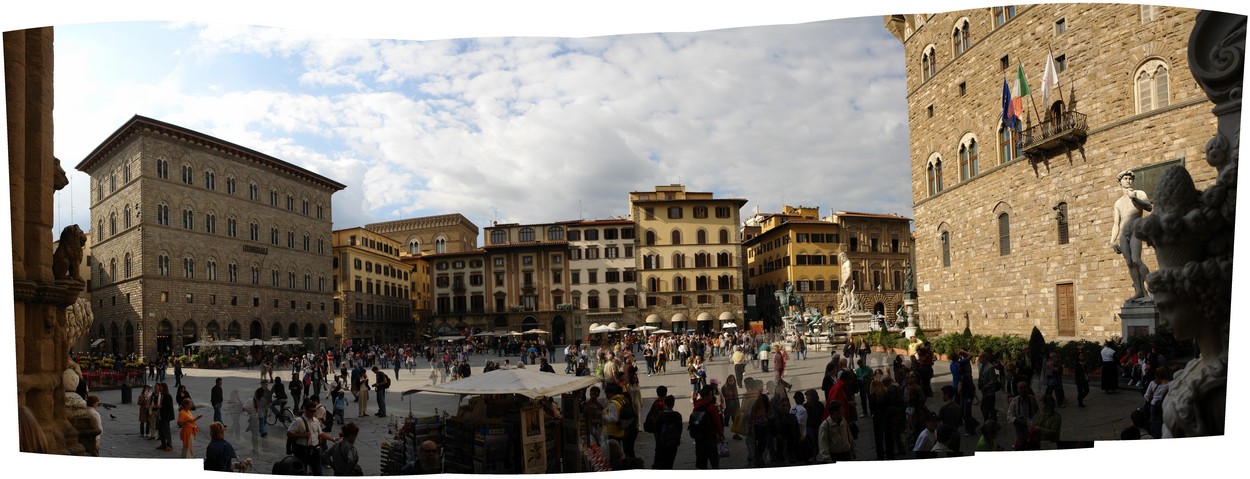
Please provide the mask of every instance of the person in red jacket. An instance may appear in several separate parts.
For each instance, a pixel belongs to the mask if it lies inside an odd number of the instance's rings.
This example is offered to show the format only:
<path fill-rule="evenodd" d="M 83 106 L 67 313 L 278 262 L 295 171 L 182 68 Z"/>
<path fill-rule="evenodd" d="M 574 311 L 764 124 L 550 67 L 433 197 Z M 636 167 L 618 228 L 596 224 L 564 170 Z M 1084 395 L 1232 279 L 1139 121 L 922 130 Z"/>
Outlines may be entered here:
<path fill-rule="evenodd" d="M 716 386 L 708 384 L 701 389 L 694 399 L 692 415 L 692 420 L 696 412 L 705 411 L 704 420 L 709 422 L 708 429 L 703 433 L 695 435 L 696 469 L 719 469 L 719 456 L 718 445 L 724 441 L 723 428 L 719 409 L 716 405 L 716 399 L 715 394 Z"/>
<path fill-rule="evenodd" d="M 838 401 L 842 406 L 839 410 L 847 422 L 851 422 L 852 403 L 848 402 L 850 383 L 855 378 L 854 373 L 844 370 L 839 373 L 838 379 L 829 390 L 827 396 L 829 402 Z M 829 413 L 827 408 L 824 415 L 826 419 Z"/>

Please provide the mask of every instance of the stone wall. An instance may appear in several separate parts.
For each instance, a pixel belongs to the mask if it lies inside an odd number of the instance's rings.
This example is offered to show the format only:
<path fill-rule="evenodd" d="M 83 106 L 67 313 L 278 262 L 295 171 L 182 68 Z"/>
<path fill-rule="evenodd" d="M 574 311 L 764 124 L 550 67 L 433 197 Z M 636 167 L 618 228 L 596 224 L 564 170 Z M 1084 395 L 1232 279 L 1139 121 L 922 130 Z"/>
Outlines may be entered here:
<path fill-rule="evenodd" d="M 916 241 L 916 284 L 920 316 L 948 330 L 963 328 L 966 314 L 974 333 L 1027 333 L 1036 325 L 1049 339 L 1058 335 L 1057 284 L 1072 283 L 1076 317 L 1075 337 L 1094 339 L 1120 335 L 1119 308 L 1133 290 L 1123 259 L 1110 248 L 1112 205 L 1117 197 L 1116 173 L 1182 158 L 1200 188 L 1213 182 L 1213 172 L 1203 164 L 1203 148 L 1215 126 L 1203 94 L 1189 72 L 1185 48 L 1197 11 L 1162 7 L 1156 20 L 1144 21 L 1136 5 L 1061 4 L 1022 7 L 1015 18 L 992 31 L 990 8 L 934 15 L 905 42 Z M 1048 46 L 1067 59 L 1067 69 L 1059 74 L 1060 88 L 1051 97 L 1088 116 L 1089 134 L 1081 149 L 1049 155 L 1048 160 L 1033 165 L 1023 157 L 1003 164 L 997 151 L 1003 79 L 1022 63 L 1033 91 L 1031 96 L 1041 110 L 1041 77 Z M 1132 78 L 1140 64 L 1158 58 L 1169 66 L 1169 106 L 1139 115 Z M 971 134 L 978 139 L 980 174 L 964 182 L 959 180 L 959 146 Z M 965 54 L 952 60 L 950 29 L 965 16 L 971 21 L 973 44 Z M 934 154 L 942 156 L 945 190 L 930 197 L 925 170 Z M 919 71 L 922 52 L 930 43 L 937 45 L 938 73 L 924 82 Z M 1058 244 L 1055 205 L 1067 203 L 1070 244 Z M 1009 213 L 1011 253 L 1000 256 L 998 214 Z M 951 267 L 944 267 L 940 232 L 950 232 Z M 1148 248 L 1143 258 L 1153 271 L 1156 263 Z M 1025 112 L 1037 122 L 1030 99 L 1025 100 Z M 1056 22 L 1062 18 L 1066 31 L 1056 34 Z M 1008 70 L 1001 69 L 1002 57 L 1008 56 Z"/>

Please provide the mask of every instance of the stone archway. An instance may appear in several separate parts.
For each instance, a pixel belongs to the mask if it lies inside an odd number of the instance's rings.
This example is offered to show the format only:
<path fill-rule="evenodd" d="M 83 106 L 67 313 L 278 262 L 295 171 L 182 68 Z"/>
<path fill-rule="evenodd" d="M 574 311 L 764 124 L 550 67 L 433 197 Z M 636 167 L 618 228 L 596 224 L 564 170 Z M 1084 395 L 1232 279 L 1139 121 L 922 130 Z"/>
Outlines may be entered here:
<path fill-rule="evenodd" d="M 262 334 L 263 328 L 261 323 L 258 319 L 254 319 L 251 323 L 249 327 L 249 339 L 263 339 Z"/>
<path fill-rule="evenodd" d="M 883 303 L 881 302 L 876 302 L 873 308 L 873 313 L 876 314 L 884 314 L 885 312 L 885 307 Z"/>
<path fill-rule="evenodd" d="M 551 323 L 550 337 L 552 338 L 552 344 L 565 344 L 566 332 L 565 320 L 562 315 L 557 315 L 552 318 Z"/>

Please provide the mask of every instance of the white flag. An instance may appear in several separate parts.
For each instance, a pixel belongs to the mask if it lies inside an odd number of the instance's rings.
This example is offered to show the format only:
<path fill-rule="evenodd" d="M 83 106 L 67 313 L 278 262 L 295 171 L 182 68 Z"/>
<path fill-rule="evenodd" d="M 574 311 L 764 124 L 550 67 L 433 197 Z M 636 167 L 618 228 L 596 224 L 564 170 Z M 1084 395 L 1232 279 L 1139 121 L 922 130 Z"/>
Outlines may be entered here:
<path fill-rule="evenodd" d="M 1045 108 L 1049 109 L 1051 104 L 1050 99 L 1051 89 L 1058 86 L 1058 81 L 1057 72 L 1052 55 L 1049 51 L 1042 79 L 1042 92 Z"/>

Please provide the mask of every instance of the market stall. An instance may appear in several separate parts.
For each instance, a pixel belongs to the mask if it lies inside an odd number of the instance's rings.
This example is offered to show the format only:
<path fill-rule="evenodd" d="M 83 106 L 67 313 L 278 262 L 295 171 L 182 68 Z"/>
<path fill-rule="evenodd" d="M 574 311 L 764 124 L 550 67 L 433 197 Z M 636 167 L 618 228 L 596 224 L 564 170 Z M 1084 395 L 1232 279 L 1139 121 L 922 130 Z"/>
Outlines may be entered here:
<path fill-rule="evenodd" d="M 590 470 L 591 464 L 587 461 L 585 421 L 581 421 L 580 406 L 585 389 L 599 383 L 596 378 L 552 374 L 530 369 L 501 369 L 438 385 L 423 386 L 404 392 L 405 396 L 420 392 L 458 395 L 461 401 L 455 415 L 445 414 L 440 419 L 441 433 L 437 441 L 443 446 L 444 473 L 493 473 L 497 474 L 578 472 Z M 430 421 L 418 422 L 403 429 L 432 438 Z M 419 441 L 401 434 L 387 450 L 393 457 L 396 446 L 414 447 Z"/>

